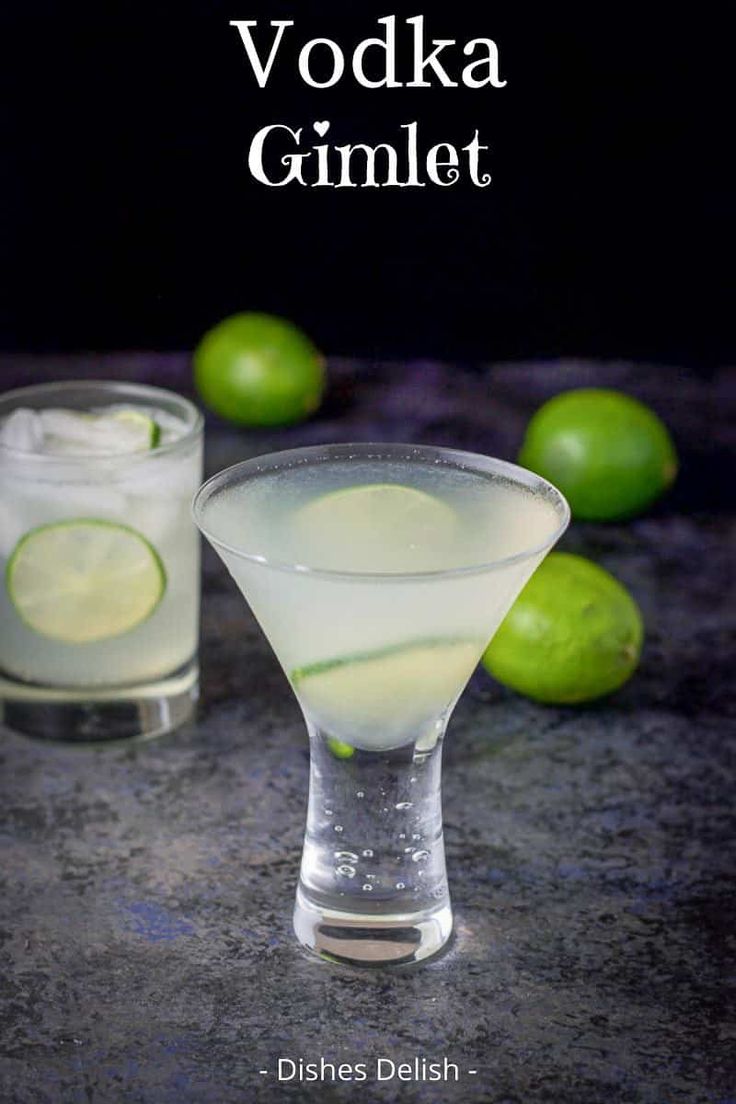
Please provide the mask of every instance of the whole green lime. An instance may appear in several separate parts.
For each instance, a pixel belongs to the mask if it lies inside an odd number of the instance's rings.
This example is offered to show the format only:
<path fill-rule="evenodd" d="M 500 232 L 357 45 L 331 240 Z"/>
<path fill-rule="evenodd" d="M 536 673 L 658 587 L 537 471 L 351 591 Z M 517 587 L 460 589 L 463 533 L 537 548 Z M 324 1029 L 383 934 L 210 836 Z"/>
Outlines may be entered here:
<path fill-rule="evenodd" d="M 580 389 L 561 393 L 542 405 L 529 424 L 519 457 L 521 464 L 548 479 L 566 495 L 574 517 L 584 520 L 612 520 L 634 515 L 644 510 L 672 484 L 677 472 L 677 457 L 671 437 L 659 417 L 641 402 L 620 392 L 602 389 Z"/>
<path fill-rule="evenodd" d="M 541 702 L 556 704 L 588 702 L 616 690 L 628 680 L 638 664 L 643 638 L 643 623 L 639 608 L 629 593 L 613 576 L 590 560 L 569 553 L 551 553 L 532 576 L 490 643 L 483 657 L 483 665 L 497 680 L 522 694 Z"/>
<path fill-rule="evenodd" d="M 319 407 L 325 384 L 324 359 L 310 339 L 299 329 L 284 319 L 261 313 L 239 313 L 223 320 L 204 335 L 194 353 L 194 378 L 196 387 L 204 403 L 213 411 L 229 421 L 246 426 L 270 426 L 290 424 L 306 417 Z"/>

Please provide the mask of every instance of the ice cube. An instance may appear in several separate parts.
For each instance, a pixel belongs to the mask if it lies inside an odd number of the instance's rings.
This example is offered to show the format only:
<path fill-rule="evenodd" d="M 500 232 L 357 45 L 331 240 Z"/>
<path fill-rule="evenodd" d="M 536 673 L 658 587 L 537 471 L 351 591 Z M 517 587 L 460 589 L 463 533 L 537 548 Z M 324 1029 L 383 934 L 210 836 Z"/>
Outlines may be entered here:
<path fill-rule="evenodd" d="M 9 473 L 8 478 L 0 478 L 0 555 L 8 556 L 19 539 L 32 529 L 57 521 L 76 518 L 99 518 L 126 523 L 128 519 L 128 503 L 124 495 L 108 484 L 56 482 L 57 469 L 52 480 L 35 480 L 31 478 L 19 478 Z"/>
<path fill-rule="evenodd" d="M 128 499 L 126 510 L 126 516 L 128 523 L 140 531 L 157 547 L 167 538 L 171 538 L 181 531 L 183 517 L 186 524 L 189 515 L 179 502 L 155 498 L 146 501 L 139 498 Z"/>
<path fill-rule="evenodd" d="M 58 409 L 48 409 L 41 412 L 41 419 L 45 436 L 45 452 L 55 455 L 80 455 L 89 456 L 122 454 L 139 450 L 143 440 L 145 448 L 149 444 L 140 427 L 117 419 L 111 416 L 97 415 L 72 410 Z"/>
<path fill-rule="evenodd" d="M 150 454 L 137 460 L 135 464 L 130 465 L 119 482 L 119 486 L 128 494 L 142 498 L 175 499 L 191 499 L 198 482 L 198 469 L 193 458 L 159 454 L 153 449 Z"/>
<path fill-rule="evenodd" d="M 0 498 L 0 556 L 8 557 L 18 541 L 23 534 L 24 528 L 22 521 L 16 516 L 8 503 Z"/>
<path fill-rule="evenodd" d="M 196 482 L 188 465 L 176 457 L 156 456 L 155 449 L 149 457 L 129 467 L 116 486 L 128 496 L 127 514 L 132 524 L 139 528 L 155 543 L 181 525 L 181 516 L 188 517 L 188 507 Z"/>
<path fill-rule="evenodd" d="M 25 408 L 17 408 L 0 424 L 0 443 L 16 450 L 30 452 L 39 452 L 43 450 L 44 431 L 38 412 Z"/>

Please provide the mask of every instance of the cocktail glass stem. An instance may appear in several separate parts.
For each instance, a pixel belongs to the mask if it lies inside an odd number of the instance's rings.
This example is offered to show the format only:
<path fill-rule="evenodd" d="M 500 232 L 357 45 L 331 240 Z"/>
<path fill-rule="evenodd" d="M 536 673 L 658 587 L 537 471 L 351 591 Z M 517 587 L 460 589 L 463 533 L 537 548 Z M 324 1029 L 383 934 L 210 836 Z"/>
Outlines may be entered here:
<path fill-rule="evenodd" d="M 353 749 L 309 724 L 311 758 L 308 816 L 294 919 L 296 936 L 308 949 L 332 959 L 359 964 L 407 963 L 421 960 L 438 951 L 448 939 L 453 925 L 445 865 L 441 800 L 441 755 L 446 717 L 416 741 L 388 751 Z"/>

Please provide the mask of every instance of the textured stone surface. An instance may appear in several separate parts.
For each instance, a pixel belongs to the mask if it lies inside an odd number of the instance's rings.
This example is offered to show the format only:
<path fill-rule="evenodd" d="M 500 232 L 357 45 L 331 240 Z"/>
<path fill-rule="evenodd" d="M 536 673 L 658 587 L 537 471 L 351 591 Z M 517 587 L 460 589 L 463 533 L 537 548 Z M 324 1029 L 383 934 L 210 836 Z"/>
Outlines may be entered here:
<path fill-rule="evenodd" d="M 369 368 L 335 363 L 332 393 L 320 418 L 282 433 L 247 434 L 213 424 L 207 428 L 210 471 L 248 455 L 306 442 L 371 438 L 437 442 L 513 457 L 528 413 L 540 399 L 563 387 L 595 382 L 623 386 L 654 403 L 674 427 L 685 466 L 677 490 L 648 517 L 626 526 L 574 526 L 562 545 L 596 558 L 629 585 L 644 609 L 648 630 L 641 671 L 622 692 L 592 709 L 543 709 L 502 690 L 479 672 L 457 708 L 446 746 L 445 792 L 446 839 L 458 934 L 448 954 L 416 970 L 367 972 L 328 966 L 305 957 L 291 937 L 290 916 L 305 814 L 307 752 L 301 717 L 272 654 L 220 564 L 206 554 L 202 652 L 203 699 L 199 722 L 154 743 L 87 748 L 42 744 L 2 732 L 0 952 L 2 1099 L 30 1104 L 305 1101 L 492 1101 L 496 1104 L 732 1104 L 736 1100 L 734 974 L 733 638 L 734 634 L 734 375 L 723 371 L 704 384 L 681 372 L 583 364 L 498 366 L 480 375 L 428 364 Z M 457 1084 L 278 1085 L 257 1072 L 282 1056 L 372 1063 L 378 1055 L 406 1061 L 418 1054 L 478 1070 Z M 0 360 L 3 385 L 83 374 L 145 379 L 182 390 L 188 377 L 184 356 L 140 356 L 91 360 Z"/>

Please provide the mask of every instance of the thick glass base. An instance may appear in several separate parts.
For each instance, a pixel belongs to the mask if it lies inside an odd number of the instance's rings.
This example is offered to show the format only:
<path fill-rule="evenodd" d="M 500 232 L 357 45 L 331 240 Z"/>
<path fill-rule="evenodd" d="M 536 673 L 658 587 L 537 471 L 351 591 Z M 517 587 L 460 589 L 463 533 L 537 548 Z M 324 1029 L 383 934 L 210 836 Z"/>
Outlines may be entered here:
<path fill-rule="evenodd" d="M 432 727 L 432 740 L 423 738 L 397 748 L 352 748 L 310 725 L 310 787 L 308 815 L 294 918 L 295 935 L 306 948 L 326 959 L 359 965 L 410 964 L 436 954 L 448 940 L 453 925 L 445 867 L 440 792 L 441 760 L 441 724 Z"/>
<path fill-rule="evenodd" d="M 158 736 L 177 728 L 191 717 L 198 697 L 199 673 L 196 658 L 167 677 L 149 683 L 106 688 L 80 688 L 66 689 L 26 683 L 0 675 L 0 721 L 15 732 L 38 738 L 71 742 L 103 742 L 111 740 Z"/>
<path fill-rule="evenodd" d="M 297 895 L 293 921 L 296 935 L 304 947 L 323 958 L 341 963 L 364 966 L 406 965 L 424 960 L 440 951 L 448 941 L 452 931 L 452 912 L 449 903 L 417 913 L 373 916 L 325 909 L 312 902 L 300 885 Z"/>

